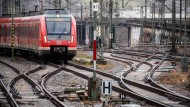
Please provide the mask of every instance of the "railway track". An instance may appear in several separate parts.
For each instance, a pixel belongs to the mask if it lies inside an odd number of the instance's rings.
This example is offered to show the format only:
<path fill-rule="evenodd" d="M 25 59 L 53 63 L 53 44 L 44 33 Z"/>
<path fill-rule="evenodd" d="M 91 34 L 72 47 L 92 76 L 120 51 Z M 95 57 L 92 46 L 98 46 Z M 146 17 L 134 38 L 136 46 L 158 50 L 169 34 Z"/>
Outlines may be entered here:
<path fill-rule="evenodd" d="M 9 91 L 6 86 L 0 78 L 0 84 L 2 89 L 5 94 L 6 98 L 9 103 L 11 107 L 19 107 L 19 106 L 16 101 L 13 97 L 11 93 Z"/>
<path fill-rule="evenodd" d="M 153 67 L 151 65 L 151 69 L 149 70 L 147 71 L 149 71 L 149 75 L 147 77 L 146 81 L 150 81 L 149 83 L 154 86 L 158 87 L 154 89 L 155 88 L 152 88 L 146 87 L 148 91 L 153 91 L 153 89 L 155 93 L 156 92 L 161 95 L 169 97 L 171 99 L 177 100 L 183 103 L 187 103 L 185 104 L 189 105 L 188 103 L 190 100 L 190 98 L 187 97 L 179 94 L 168 89 L 164 87 L 157 84 L 152 78 L 153 74 L 158 67 L 164 62 L 165 59 L 166 61 L 167 54 L 157 65 Z M 126 82 L 130 84 L 130 85 L 134 85 L 140 87 L 138 88 L 142 88 L 144 87 L 140 84 L 139 83 L 137 84 L 131 81 L 129 82 L 130 81 Z M 123 75 L 124 77 L 131 71 L 132 71 L 133 68 L 132 68 L 127 71 L 129 72 Z M 121 58 L 120 56 L 119 58 Z M 159 90 L 161 91 L 158 91 Z"/>
<path fill-rule="evenodd" d="M 62 71 L 64 69 L 61 67 L 56 70 L 50 73 L 49 73 L 42 78 L 42 80 L 41 85 L 46 95 L 47 96 L 52 99 L 51 101 L 59 107 L 67 107 L 67 105 L 62 102 L 58 99 L 52 94 L 47 90 L 45 85 L 47 80 L 53 75 L 54 75 Z"/>
<path fill-rule="evenodd" d="M 148 81 L 149 84 L 157 88 L 167 91 L 171 93 L 175 93 L 176 95 L 176 92 L 170 90 L 160 85 L 156 82 L 154 81 L 153 77 L 156 70 L 157 69 L 158 69 L 160 65 L 163 65 L 161 64 L 165 61 L 168 61 L 169 58 L 174 59 L 174 61 L 181 61 L 179 57 L 177 59 L 176 56 L 166 55 L 168 56 L 163 59 L 165 60 L 160 60 L 162 61 L 158 63 L 160 64 L 154 66 L 154 67 L 149 73 L 146 77 L 145 80 Z M 136 56 L 140 55 L 142 57 L 148 57 L 151 55 L 149 54 L 145 54 L 147 53 L 143 54 L 138 52 L 133 53 L 132 51 L 132 53 L 128 52 L 131 53 L 126 55 L 136 55 Z M 188 97 L 178 94 L 178 99 L 176 96 L 175 98 L 179 100 L 180 100 L 180 98 L 188 99 L 186 100 L 182 100 L 182 102 L 186 102 L 190 99 Z M 156 56 L 158 57 L 154 57 L 152 58 L 160 59 L 160 58 L 163 53 L 159 52 L 157 53 L 160 54 Z M 139 62 L 141 60 L 137 60 L 135 59 L 136 60 L 129 58 L 123 58 L 125 59 Z M 113 57 L 122 58 L 121 55 L 119 56 L 112 54 Z M 117 54 L 122 54 L 118 52 L 117 52 Z M 173 96 L 168 95 L 168 96 L 173 97 Z M 170 59 L 169 61 L 171 61 Z M 189 103 L 188 105 L 190 105 Z"/>
<path fill-rule="evenodd" d="M 153 96 L 152 99 L 155 99 L 160 100 L 160 103 L 165 102 L 166 105 L 171 106 L 182 106 L 182 105 L 178 103 L 180 102 L 176 102 L 168 100 L 168 96 L 166 95 L 175 96 L 175 100 L 176 100 L 176 97 L 180 97 L 176 95 L 178 94 L 177 93 L 173 93 L 165 92 L 160 90 L 159 92 L 158 89 L 152 88 L 148 90 L 144 88 L 143 88 L 144 90 L 142 90 L 142 88 L 143 85 L 138 84 L 138 88 L 136 88 L 137 86 L 134 87 L 134 81 L 132 85 L 131 82 L 129 86 L 125 81 L 124 83 L 123 78 L 125 78 L 127 73 L 133 70 L 131 69 L 133 68 L 129 69 L 126 73 L 125 75 L 125 73 L 120 77 L 120 81 L 123 83 L 126 88 L 137 93 L 141 95 L 144 95 L 149 96 L 150 99 L 152 95 Z M 161 65 L 161 63 L 157 63 L 159 64 L 153 68 L 151 67 L 152 68 L 148 70 L 149 72 L 153 70 L 154 70 Z M 165 57 L 159 62 L 163 62 L 163 60 L 164 60 L 166 56 Z M 189 100 L 187 99 L 183 98 L 183 100 L 186 99 L 184 100 Z M 150 92 L 146 93 L 148 92 L 146 92 L 146 90 Z M 181 99 L 177 99 L 181 101 L 182 97 Z M 153 97 L 156 95 L 156 98 Z M 154 93 L 149 93 L 152 92 Z M 161 97 L 159 96 L 162 95 Z M 165 97 L 167 98 L 162 98 Z M 173 99 L 174 99 L 174 98 L 170 98 Z M 155 91 L 156 90 L 158 91 Z M 157 94 L 154 94 L 155 93 Z"/>
<path fill-rule="evenodd" d="M 27 99 L 30 98 L 28 99 L 33 99 L 35 101 L 34 99 L 38 99 L 44 96 L 44 92 L 46 94 L 40 85 L 36 83 L 37 82 L 33 80 L 27 75 L 29 75 L 35 72 L 39 72 L 41 69 L 41 67 L 38 67 L 28 71 L 24 72 L 22 72 L 10 64 L 5 62 L 1 62 L 10 68 L 17 73 L 17 76 L 10 81 L 7 85 L 6 90 L 7 88 L 7 92 L 9 92 L 11 96 L 15 101 L 16 104 L 18 100 L 20 103 L 21 101 L 21 105 L 23 100 L 25 103 L 25 100 L 28 101 Z M 27 94 L 32 93 L 36 95 L 34 96 L 38 95 L 36 96 L 38 97 L 31 96 L 25 97 L 21 96 L 22 93 L 22 95 L 24 94 L 19 91 L 21 89 L 17 88 L 19 89 L 14 88 L 18 81 L 22 81 L 22 86 L 27 86 L 29 90 L 30 89 Z M 61 103 L 63 102 L 53 100 L 57 98 L 50 96 L 46 95 L 47 99 L 54 103 L 55 102 L 57 102 Z M 60 104 L 56 103 L 55 104 L 56 107 L 60 107 Z M 27 85 L 26 82 L 23 85 L 23 80 L 24 81 L 27 81 Z M 68 106 L 63 106 L 63 103 L 61 107 L 66 107 Z M 51 104 L 46 103 L 48 104 L 46 105 L 50 105 L 52 107 Z M 15 107 L 17 106 L 13 106 L 11 107 Z M 23 89 L 21 87 L 19 88 Z M 9 103 L 11 104 L 10 101 Z M 32 91 L 34 92 L 31 92 Z"/>
<path fill-rule="evenodd" d="M 177 97 L 178 97 L 180 96 L 176 94 L 174 95 L 174 93 L 170 93 L 166 91 L 163 92 L 163 90 L 157 88 L 157 89 L 153 88 L 155 87 L 145 86 L 144 85 L 133 82 L 125 79 L 122 80 L 130 84 L 131 86 L 131 84 L 135 84 L 137 86 L 142 88 L 143 86 L 144 88 L 144 89 L 148 90 L 149 88 L 149 91 L 153 90 L 153 92 L 156 92 L 160 94 L 161 93 L 165 93 L 161 95 L 164 96 L 169 97 L 169 95 L 171 99 L 171 96 L 177 96 L 175 97 L 175 101 Z M 151 66 L 149 70 L 149 71 L 155 68 L 156 67 L 152 67 L 154 66 L 150 64 L 146 62 L 144 62 L 147 60 L 149 60 L 155 56 L 153 54 L 152 56 L 148 56 L 150 57 L 145 60 L 145 61 L 137 61 L 140 63 L 135 66 L 138 67 L 139 66 L 143 63 L 145 63 Z M 102 74 L 102 72 L 96 72 L 99 74 L 106 75 L 110 77 L 113 77 L 113 74 L 112 76 L 108 74 Z M 76 66 L 80 68 L 81 69 L 87 69 L 84 67 L 82 67 L 78 65 L 74 65 L 70 64 L 73 66 Z M 190 101 L 187 99 L 181 98 L 177 100 L 184 101 Z M 163 104 L 161 105 L 159 106 L 171 106 L 173 105 Z M 120 79 L 116 78 L 111 78 L 118 81 Z M 129 69 L 129 70 L 133 70 L 134 68 L 134 66 Z M 79 74 L 78 74 L 76 75 L 81 75 Z M 86 78 L 87 77 L 83 76 L 84 77 Z M 88 70 L 90 70 L 89 68 Z M 156 102 L 158 102 L 157 100 Z"/>
<path fill-rule="evenodd" d="M 16 101 L 13 97 L 13 95 L 10 91 L 10 90 L 3 81 L 1 77 L 0 82 L 1 88 L 3 92 L 2 94 L 4 98 L 5 96 L 5 99 L 7 99 L 9 106 L 14 107 L 19 107 Z M 7 64 L 5 62 L 1 61 L 0 62 L 0 63 L 6 66 Z M 18 73 L 17 70 L 16 72 Z M 4 105 L 6 105 L 5 103 Z M 1 74 L 1 76 L 2 76 L 2 75 Z M 3 77 L 4 79 L 4 76 Z M 8 106 L 8 105 L 7 104 L 7 106 Z"/>
<path fill-rule="evenodd" d="M 147 102 L 145 103 L 153 106 L 164 106 L 164 105 L 159 103 L 156 101 L 155 101 L 148 99 L 145 97 L 139 95 L 134 92 L 128 90 L 120 87 L 121 82 L 119 81 L 120 79 L 120 77 L 114 76 L 110 74 L 98 71 L 97 70 L 97 75 L 98 73 L 100 77 L 101 75 L 101 78 L 108 80 L 113 80 L 113 82 L 111 82 L 115 85 L 112 85 L 112 89 L 117 92 L 120 93 L 128 95 L 129 97 L 137 99 L 137 100 Z M 75 64 L 69 63 L 69 65 L 74 66 L 80 69 L 84 69 L 79 71 L 81 72 L 78 72 L 74 70 L 71 70 L 74 68 L 70 67 L 64 68 L 64 70 L 75 74 L 76 75 L 77 75 L 85 79 L 86 79 L 91 76 L 84 75 L 89 73 L 83 73 L 86 72 L 90 72 L 88 71 L 92 72 L 93 71 L 92 69 L 83 67 Z M 87 71 L 84 71 L 85 70 Z"/>
<path fill-rule="evenodd" d="M 121 76 L 119 77 L 108 74 L 105 73 L 105 74 L 99 71 L 97 73 L 105 78 L 112 79 L 113 79 L 120 84 L 114 85 L 112 86 L 114 90 L 120 93 L 124 93 L 132 97 L 135 97 L 140 100 L 144 99 L 142 100 L 148 103 L 147 104 L 155 106 L 169 106 L 171 105 L 163 104 L 161 103 L 163 102 L 158 102 L 156 99 L 155 101 L 149 98 L 139 95 L 136 93 L 129 90 L 124 89 L 124 88 L 126 83 L 132 85 L 139 87 L 145 87 L 144 89 L 148 90 L 149 88 L 149 92 L 151 90 L 156 93 L 158 93 L 171 98 L 174 96 L 175 96 L 175 100 L 179 100 L 182 102 L 188 102 L 189 100 L 188 98 L 180 97 L 182 95 L 174 95 L 174 92 L 170 93 L 167 90 L 163 89 L 158 89 L 160 88 L 155 89 L 151 88 L 148 86 L 147 87 L 131 81 L 129 81 L 124 78 L 120 78 L 125 76 Z M 46 75 L 44 75 L 41 84 L 41 86 L 37 84 L 38 83 L 34 80 L 30 79 L 32 77 L 28 76 L 35 72 L 37 72 L 41 70 L 41 68 L 37 68 L 23 73 L 20 71 L 16 71 L 18 75 L 15 79 L 11 81 L 9 87 L 7 88 L 9 92 L 12 88 L 16 82 L 14 81 L 18 81 L 21 78 L 28 81 L 29 84 L 36 84 L 31 86 L 34 87 L 35 87 L 36 93 L 39 93 L 39 97 L 41 95 L 43 91 L 47 95 L 45 96 L 53 100 L 52 102 L 58 106 L 65 107 L 68 105 L 62 104 L 64 103 L 60 101 L 47 90 L 45 85 L 48 79 L 52 76 L 63 70 L 74 73 L 74 71 L 76 75 L 82 75 L 80 76 L 86 79 L 87 77 L 86 75 L 77 73 L 77 72 L 73 70 L 68 68 L 69 67 L 64 68 L 60 67 L 62 68 L 57 68 L 57 70 L 50 72 Z M 156 67 L 145 61 L 150 60 L 154 57 L 156 56 L 150 54 L 145 57 L 149 57 L 143 61 L 141 61 L 133 59 L 133 61 L 139 62 L 137 63 L 127 61 L 127 62 L 130 67 L 129 70 L 127 70 L 128 73 L 130 69 L 132 72 L 143 64 L 145 64 L 149 65 L 151 69 L 150 71 L 152 72 L 156 69 L 157 65 Z M 69 63 L 69 65 L 77 67 L 81 69 L 85 69 L 88 71 L 94 71 L 91 69 Z M 120 61 L 124 63 L 126 62 L 115 58 L 114 60 Z M 153 73 L 150 73 L 150 75 L 148 78 L 148 79 L 152 77 Z M 121 85 L 120 85 L 123 81 L 125 84 Z M 122 88 L 119 88 L 119 86 L 122 86 Z M 160 92 L 163 91 L 164 90 L 164 92 Z M 108 58 L 111 59 L 113 58 Z M 113 54 L 112 56 L 114 56 Z M 130 60 L 129 58 L 128 60 Z M 42 89 L 41 87 L 42 85 Z M 127 73 L 126 74 L 127 76 Z M 134 85 L 135 84 L 137 85 Z"/>
<path fill-rule="evenodd" d="M 41 91 L 42 90 L 38 90 L 40 89 L 38 84 L 36 83 L 32 80 L 24 73 L 16 68 L 5 62 L 2 63 L 4 64 L 10 68 L 14 70 L 12 71 L 14 71 L 19 75 L 15 77 L 15 79 L 14 77 L 10 83 L 9 81 L 9 85 L 8 83 L 7 87 L 11 93 L 12 93 L 15 98 L 20 98 L 21 100 L 22 97 L 20 93 L 14 88 L 14 86 L 18 80 L 19 81 L 20 79 L 24 79 L 22 80 L 27 81 L 27 83 L 30 83 L 26 85 L 31 85 L 31 88 L 30 86 L 29 90 L 29 91 L 33 92 L 32 91 L 37 91 L 35 93 L 36 95 L 36 93 L 40 95 Z M 38 69 L 40 68 L 35 68 Z M 31 90 L 30 89 L 34 89 L 32 90 Z"/>

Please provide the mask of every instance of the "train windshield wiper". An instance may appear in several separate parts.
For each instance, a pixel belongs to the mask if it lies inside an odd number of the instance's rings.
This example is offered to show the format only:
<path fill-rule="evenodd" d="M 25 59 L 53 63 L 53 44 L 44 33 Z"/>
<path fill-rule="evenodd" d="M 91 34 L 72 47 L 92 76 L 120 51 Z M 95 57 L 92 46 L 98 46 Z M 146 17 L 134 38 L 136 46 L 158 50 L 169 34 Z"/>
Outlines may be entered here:
<path fill-rule="evenodd" d="M 62 35 L 66 30 L 66 28 L 64 28 L 62 32 L 62 34 L 61 33 L 58 38 L 61 38 Z"/>
<path fill-rule="evenodd" d="M 58 38 L 61 38 L 62 35 L 60 34 Z"/>

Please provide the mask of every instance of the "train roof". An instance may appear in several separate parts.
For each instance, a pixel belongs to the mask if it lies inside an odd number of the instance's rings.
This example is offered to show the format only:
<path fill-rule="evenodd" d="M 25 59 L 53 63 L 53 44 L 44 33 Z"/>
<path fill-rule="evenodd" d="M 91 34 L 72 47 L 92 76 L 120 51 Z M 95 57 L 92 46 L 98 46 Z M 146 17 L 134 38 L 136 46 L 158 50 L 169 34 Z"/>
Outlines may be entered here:
<path fill-rule="evenodd" d="M 39 16 L 35 16 L 21 17 L 14 17 L 14 23 L 25 22 L 38 21 L 45 15 L 37 15 Z M 1 18 L 0 21 L 0 23 L 8 23 L 12 22 L 12 18 Z"/>
<path fill-rule="evenodd" d="M 47 17 L 69 17 L 74 18 L 69 12 L 64 9 L 46 9 L 43 11 L 44 12 L 36 15 L 35 16 L 36 13 L 30 13 L 28 16 L 15 15 L 14 19 L 14 23 L 25 22 L 30 22 L 39 21 L 42 19 L 40 18 Z M 9 17 L 4 18 L 0 18 L 0 23 L 8 23 L 12 22 L 12 19 L 9 14 Z M 33 15 L 31 14 L 33 14 L 35 15 Z"/>

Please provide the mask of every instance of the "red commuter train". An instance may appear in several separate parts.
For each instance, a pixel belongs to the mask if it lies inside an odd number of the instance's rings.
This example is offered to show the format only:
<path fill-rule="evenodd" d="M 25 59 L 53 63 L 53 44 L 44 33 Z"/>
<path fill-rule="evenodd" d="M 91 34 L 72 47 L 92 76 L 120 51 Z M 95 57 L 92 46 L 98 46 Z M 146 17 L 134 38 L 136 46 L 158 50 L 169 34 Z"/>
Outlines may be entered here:
<path fill-rule="evenodd" d="M 44 13 L 40 15 L 24 17 L 15 17 L 14 20 L 14 32 L 15 30 L 14 39 L 14 48 L 15 52 L 18 52 L 28 54 L 34 54 L 40 56 L 60 56 L 66 60 L 70 60 L 76 55 L 77 49 L 77 43 L 76 26 L 76 22 L 75 18 L 64 10 L 52 9 L 46 9 L 48 10 L 44 10 Z M 11 48 L 12 36 L 11 31 L 12 23 L 12 19 L 10 18 L 0 18 L 0 52 L 7 51 L 11 53 Z"/>

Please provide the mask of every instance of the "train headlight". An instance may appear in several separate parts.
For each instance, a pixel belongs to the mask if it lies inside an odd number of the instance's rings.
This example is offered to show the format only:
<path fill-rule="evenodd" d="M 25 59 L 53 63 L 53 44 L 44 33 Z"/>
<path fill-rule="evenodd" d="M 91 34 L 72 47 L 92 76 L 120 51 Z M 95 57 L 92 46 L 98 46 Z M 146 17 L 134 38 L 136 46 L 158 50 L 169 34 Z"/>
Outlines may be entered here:
<path fill-rule="evenodd" d="M 60 17 L 60 12 L 58 11 L 56 11 L 56 16 L 59 17 Z"/>
<path fill-rule="evenodd" d="M 59 13 L 58 15 L 57 13 L 57 17 L 60 17 Z"/>
<path fill-rule="evenodd" d="M 74 39 L 73 35 L 72 37 L 71 35 L 71 40 L 67 42 L 69 43 L 73 43 Z"/>
<path fill-rule="evenodd" d="M 46 44 L 47 41 L 47 36 L 44 36 L 44 40 Z"/>
<path fill-rule="evenodd" d="M 72 37 L 71 35 L 71 43 L 73 43 L 74 39 L 73 35 Z"/>

